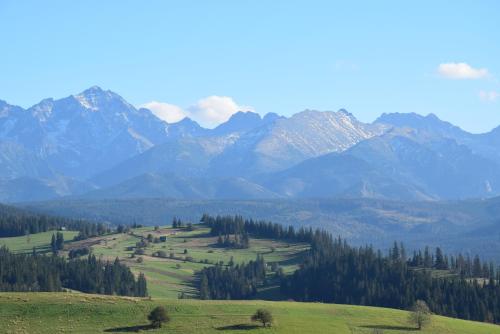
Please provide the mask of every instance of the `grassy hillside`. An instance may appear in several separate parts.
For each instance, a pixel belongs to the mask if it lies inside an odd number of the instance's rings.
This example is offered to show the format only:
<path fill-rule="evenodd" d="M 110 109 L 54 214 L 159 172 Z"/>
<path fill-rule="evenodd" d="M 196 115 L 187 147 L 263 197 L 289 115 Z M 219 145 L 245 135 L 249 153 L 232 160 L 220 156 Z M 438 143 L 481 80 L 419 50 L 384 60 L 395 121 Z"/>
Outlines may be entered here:
<path fill-rule="evenodd" d="M 196 222 L 203 213 L 240 215 L 287 225 L 320 227 L 348 239 L 352 244 L 371 244 L 378 248 L 388 249 L 395 240 L 404 242 L 408 248 L 440 247 L 449 253 L 464 253 L 479 254 L 485 258 L 500 261 L 500 240 L 498 232 L 498 217 L 500 213 L 500 198 L 481 200 L 415 202 L 405 202 L 369 199 L 314 199 L 280 200 L 178 200 L 149 198 L 151 199 L 111 200 L 62 200 L 23 204 L 25 207 L 47 213 L 71 217 L 78 217 L 116 223 L 138 223 L 148 225 L 167 224 L 175 217 Z"/>
<path fill-rule="evenodd" d="M 235 264 L 255 260 L 258 254 L 264 255 L 265 261 L 269 263 L 276 262 L 288 273 L 295 269 L 301 255 L 309 246 L 305 244 L 291 243 L 267 239 L 257 239 L 251 238 L 249 249 L 234 249 L 220 248 L 216 246 L 217 238 L 208 235 L 209 228 L 196 226 L 194 231 L 164 227 L 156 230 L 152 227 L 145 227 L 131 230 L 129 234 L 116 234 L 98 237 L 66 244 L 66 249 L 77 248 L 89 246 L 97 257 L 101 257 L 113 260 L 118 257 L 121 262 L 129 266 L 135 274 L 143 271 L 148 281 L 148 290 L 150 295 L 154 297 L 162 297 L 177 298 L 180 293 L 184 293 L 187 297 L 193 297 L 196 293 L 193 285 L 195 278 L 195 272 L 221 261 L 227 265 L 232 257 Z M 146 238 L 150 233 L 154 237 L 167 236 L 167 242 L 151 243 L 146 247 L 144 255 L 133 255 L 134 251 L 132 248 L 142 237 Z M 167 258 L 152 257 L 153 253 L 161 251 L 167 253 Z M 272 297 L 267 294 L 266 298 Z"/>
<path fill-rule="evenodd" d="M 153 307 L 163 304 L 171 314 L 172 322 L 157 330 L 145 330 L 144 333 L 195 333 L 199 334 L 220 333 L 265 333 L 302 334 L 333 333 L 337 334 L 376 333 L 375 329 L 380 329 L 379 333 L 411 333 L 415 330 L 407 324 L 407 311 L 368 307 L 313 303 L 246 301 L 199 301 L 195 300 L 147 299 L 101 296 L 72 293 L 0 293 L 0 320 L 2 324 L 2 333 L 91 333 L 116 332 L 133 332 L 148 324 L 146 316 Z M 431 326 L 419 332 L 427 334 L 491 334 L 500 333 L 500 326 L 459 320 L 437 316 L 433 316 Z M 251 314 L 259 307 L 268 308 L 274 314 L 275 322 L 273 328 L 263 329 L 248 320 Z"/>
<path fill-rule="evenodd" d="M 51 238 L 55 231 L 48 231 L 45 232 L 34 234 L 15 237 L 0 238 L 0 246 L 6 246 L 11 251 L 17 253 L 28 253 L 32 252 L 34 246 L 39 252 L 49 251 L 50 247 Z M 68 241 L 72 240 L 80 232 L 76 231 L 62 231 L 65 240 Z"/>
<path fill-rule="evenodd" d="M 249 249 L 239 249 L 221 248 L 216 245 L 217 238 L 209 235 L 209 228 L 195 224 L 195 230 L 175 229 L 168 226 L 161 227 L 157 230 L 153 227 L 146 227 L 131 229 L 130 233 L 121 233 L 105 235 L 79 241 L 71 241 L 79 232 L 71 231 L 63 231 L 65 239 L 65 249 L 60 255 L 67 255 L 70 249 L 89 247 L 96 257 L 112 261 L 117 258 L 131 269 L 134 274 L 144 273 L 148 282 L 148 292 L 152 297 L 173 298 L 178 298 L 181 293 L 187 298 L 197 298 L 197 290 L 194 285 L 197 271 L 220 262 L 228 264 L 232 258 L 235 263 L 247 263 L 251 260 L 255 260 L 258 254 L 262 255 L 268 264 L 276 263 L 286 273 L 292 273 L 300 262 L 302 254 L 308 249 L 310 245 L 276 240 L 251 238 Z M 35 246 L 39 252 L 48 252 L 53 231 L 49 231 L 32 235 L 7 238 L 0 238 L 0 246 L 5 244 L 12 252 L 25 253 L 30 253 Z M 259 288 L 258 299 L 275 300 L 280 298 L 278 284 L 272 281 L 273 272 L 269 272 L 268 286 Z M 141 239 L 146 238 L 150 234 L 155 238 L 162 236 L 167 236 L 167 242 L 151 243 L 144 249 L 144 255 L 134 255 L 135 246 Z M 450 272 L 435 270 L 435 276 L 449 276 Z M 162 258 L 152 255 L 159 251 L 163 251 L 168 257 Z"/>

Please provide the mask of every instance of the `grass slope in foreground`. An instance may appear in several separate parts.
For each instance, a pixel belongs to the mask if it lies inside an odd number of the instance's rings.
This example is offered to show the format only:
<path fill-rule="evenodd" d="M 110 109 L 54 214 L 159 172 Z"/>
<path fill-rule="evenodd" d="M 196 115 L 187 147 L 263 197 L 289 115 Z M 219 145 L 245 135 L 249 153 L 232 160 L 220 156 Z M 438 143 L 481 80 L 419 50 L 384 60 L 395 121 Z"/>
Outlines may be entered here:
<path fill-rule="evenodd" d="M 165 306 L 171 315 L 172 321 L 160 329 L 143 331 L 147 333 L 280 333 L 286 334 L 327 333 L 343 334 L 361 333 L 373 333 L 375 329 L 381 329 L 383 333 L 470 334 L 491 334 L 500 333 L 500 326 L 454 319 L 434 315 L 430 327 L 418 332 L 407 325 L 407 312 L 399 310 L 359 306 L 313 303 L 249 301 L 214 301 L 178 300 L 155 298 L 151 300 L 137 298 L 90 295 L 74 293 L 0 293 L 0 320 L 2 333 L 81 333 L 134 332 L 142 325 L 148 325 L 146 317 L 152 308 L 159 305 Z M 272 328 L 263 329 L 248 320 L 258 307 L 268 308 L 273 314 L 276 321 Z"/>

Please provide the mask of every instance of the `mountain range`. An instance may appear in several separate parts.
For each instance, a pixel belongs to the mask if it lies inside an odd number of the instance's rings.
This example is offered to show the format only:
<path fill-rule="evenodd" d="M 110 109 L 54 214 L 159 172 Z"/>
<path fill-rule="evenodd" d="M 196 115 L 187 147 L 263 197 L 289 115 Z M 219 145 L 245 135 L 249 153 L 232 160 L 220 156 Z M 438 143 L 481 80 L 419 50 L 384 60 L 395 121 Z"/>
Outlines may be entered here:
<path fill-rule="evenodd" d="M 189 118 L 170 124 L 156 117 L 150 110 L 133 106 L 117 94 L 94 86 L 78 94 L 57 100 L 47 98 L 27 110 L 0 100 L 0 201 L 9 202 L 44 200 L 67 196 L 90 199 L 113 198 L 248 199 L 336 197 L 423 200 L 482 198 L 500 195 L 500 127 L 483 134 L 471 134 L 431 114 L 426 116 L 404 113 L 383 114 L 372 123 L 364 123 L 342 108 L 338 112 L 306 110 L 287 117 L 271 113 L 262 116 L 253 112 L 237 112 L 226 122 L 213 129 L 205 129 Z"/>

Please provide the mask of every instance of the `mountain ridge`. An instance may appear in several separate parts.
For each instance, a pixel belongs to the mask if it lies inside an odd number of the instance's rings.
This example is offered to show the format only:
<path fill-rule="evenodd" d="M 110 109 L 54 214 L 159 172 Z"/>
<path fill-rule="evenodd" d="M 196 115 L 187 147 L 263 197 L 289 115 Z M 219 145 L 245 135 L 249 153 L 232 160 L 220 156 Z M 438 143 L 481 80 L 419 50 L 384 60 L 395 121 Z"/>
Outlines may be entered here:
<path fill-rule="evenodd" d="M 77 184 L 97 195 L 124 196 L 118 192 L 133 180 L 148 175 L 162 175 L 161 182 L 167 185 L 181 178 L 186 187 L 200 188 L 203 183 L 212 187 L 204 198 L 217 198 L 222 192 L 212 190 L 222 186 L 220 180 L 234 180 L 233 186 L 227 183 L 230 196 L 243 199 L 255 192 L 273 197 L 317 197 L 324 196 L 423 199 L 489 197 L 499 195 L 500 127 L 484 134 L 471 134 L 431 114 L 424 116 L 413 113 L 384 113 L 372 123 L 363 123 L 344 108 L 335 112 L 306 109 L 287 118 L 270 112 L 262 116 L 254 112 L 239 111 L 214 129 L 205 129 L 189 117 L 171 124 L 159 119 L 149 109 L 137 108 L 112 91 L 93 86 L 81 92 L 59 99 L 47 98 L 26 109 L 0 101 L 0 201 L 32 199 L 27 186 L 16 188 L 15 184 L 29 184 L 28 179 L 38 189 L 44 189 L 37 198 L 44 199 L 81 194 L 72 184 Z M 153 193 L 154 184 L 135 182 L 139 194 Z M 166 182 L 167 174 L 171 181 Z"/>

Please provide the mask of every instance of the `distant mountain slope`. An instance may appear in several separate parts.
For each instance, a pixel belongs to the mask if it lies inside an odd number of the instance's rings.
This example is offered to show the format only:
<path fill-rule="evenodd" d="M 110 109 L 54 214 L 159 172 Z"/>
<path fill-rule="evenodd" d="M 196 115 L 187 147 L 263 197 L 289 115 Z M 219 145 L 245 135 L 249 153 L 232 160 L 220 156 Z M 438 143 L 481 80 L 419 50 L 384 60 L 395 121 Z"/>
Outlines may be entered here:
<path fill-rule="evenodd" d="M 54 172 L 68 176 L 82 178 L 87 177 L 100 170 L 108 168 L 121 161 L 144 151 L 165 140 L 166 124 L 153 115 L 149 110 L 143 109 L 140 112 L 118 95 L 110 91 L 105 91 L 97 87 L 92 87 L 79 94 L 57 100 L 46 99 L 26 110 L 10 108 L 9 115 L 0 119 L 0 141 L 5 142 L 14 142 L 25 150 L 31 152 L 50 166 Z"/>
<path fill-rule="evenodd" d="M 274 191 L 294 197 L 337 196 L 385 198 L 410 200 L 488 197 L 500 194 L 500 166 L 493 162 L 475 154 L 465 146 L 461 145 L 450 139 L 427 139 L 412 132 L 400 131 L 394 131 L 375 137 L 361 142 L 341 154 L 330 154 L 311 159 L 282 172 L 267 176 L 264 184 Z"/>
<path fill-rule="evenodd" d="M 209 199 L 213 198 L 226 199 L 236 199 L 240 198 L 253 199 L 278 198 L 278 195 L 257 184 L 251 182 L 242 178 L 201 178 L 180 176 L 172 174 L 161 174 L 148 173 L 131 178 L 116 185 L 97 190 L 92 191 L 79 198 L 97 199 L 100 198 L 104 199 L 155 198 L 201 199 Z"/>
<path fill-rule="evenodd" d="M 286 118 L 276 119 L 273 123 L 267 124 L 246 133 L 212 162 L 210 174 L 218 175 L 223 174 L 251 176 L 262 173 L 267 173 L 286 169 L 307 159 L 331 152 L 340 152 L 363 140 L 384 132 L 385 127 L 378 125 L 373 126 L 360 122 L 353 116 L 344 110 L 336 112 L 323 112 L 311 110 L 307 110 Z"/>
<path fill-rule="evenodd" d="M 11 202 L 32 201 L 52 199 L 58 198 L 64 196 L 82 194 L 95 189 L 95 186 L 87 182 L 64 177 L 59 177 L 51 179 L 34 178 L 26 177 L 18 177 L 20 178 L 4 179 L 0 179 L 0 198 L 5 202 Z"/>
<path fill-rule="evenodd" d="M 473 136 L 471 134 L 448 122 L 440 120 L 435 114 L 428 114 L 426 117 L 415 113 L 391 113 L 389 114 L 385 113 L 375 120 L 374 124 L 383 124 L 390 125 L 394 127 L 405 128 L 410 128 L 440 137 L 448 138 L 452 138 L 461 142 Z"/>
<path fill-rule="evenodd" d="M 487 133 L 481 134 L 471 134 L 448 122 L 441 120 L 433 114 L 423 116 L 413 113 L 394 113 L 390 114 L 382 114 L 373 124 L 382 124 L 400 128 L 404 127 L 413 129 L 418 131 L 426 136 L 432 136 L 438 138 L 447 138 L 455 140 L 459 144 L 465 145 L 471 149 L 473 153 L 477 154 L 487 159 L 492 160 L 500 164 L 500 126 Z"/>
<path fill-rule="evenodd" d="M 404 184 L 392 179 L 364 160 L 348 154 L 331 153 L 317 158 L 307 160 L 287 170 L 267 176 L 264 184 L 272 190 L 288 197 L 354 197 L 387 198 L 410 200 L 430 199 L 427 195 L 413 186 Z"/>
<path fill-rule="evenodd" d="M 155 173 L 162 174 L 169 173 L 183 176 L 200 177 L 204 175 L 208 167 L 211 159 L 222 151 L 226 146 L 231 144 L 234 139 L 230 137 L 186 137 L 167 141 L 139 155 L 135 156 L 96 176 L 91 180 L 101 186 L 107 186 L 119 183 L 131 178 L 147 173 Z"/>
<path fill-rule="evenodd" d="M 205 129 L 188 117 L 171 125 L 159 119 L 149 109 L 137 109 L 117 94 L 94 86 L 80 93 L 60 99 L 46 99 L 26 110 L 0 100 L 0 201 L 44 199 L 77 194 L 98 188 L 109 195 L 115 192 L 105 188 L 122 185 L 144 175 L 172 175 L 172 179 L 184 179 L 186 188 L 193 181 L 198 189 L 200 180 L 218 190 L 208 191 L 204 198 L 223 196 L 271 196 L 307 197 L 330 196 L 417 199 L 487 197 L 499 195 L 500 127 L 486 134 L 471 134 L 433 115 L 403 114 L 382 114 L 372 125 L 361 122 L 343 108 L 337 112 L 306 110 L 286 118 L 270 112 L 263 117 L 253 112 L 237 112 L 226 122 L 213 129 Z M 133 193 L 142 194 L 155 193 L 148 184 L 136 183 L 137 189 Z M 166 184 L 167 189 L 158 193 L 186 196 Z M 233 180 L 226 195 L 219 180 Z"/>
<path fill-rule="evenodd" d="M 282 169 L 309 158 L 332 152 L 341 152 L 361 141 L 383 133 L 383 127 L 366 124 L 359 121 L 351 114 L 343 110 L 336 112 L 323 112 L 311 110 L 306 110 L 286 119 L 278 120 L 275 124 L 255 145 L 253 151 L 260 156 L 262 161 L 272 161 L 273 169 Z M 265 164 L 261 169 L 265 170 Z"/>
<path fill-rule="evenodd" d="M 245 112 L 239 111 L 231 116 L 227 122 L 221 124 L 211 131 L 211 135 L 217 135 L 215 136 L 225 135 L 233 133 L 242 133 L 258 127 L 264 124 L 262 119 L 260 115 L 256 113 L 252 112 Z"/>
<path fill-rule="evenodd" d="M 325 153 L 341 151 L 364 139 L 371 137 L 383 131 L 383 127 L 367 125 L 358 121 L 351 115 L 344 111 L 332 112 L 305 111 L 288 118 L 279 118 L 271 115 L 262 119 L 256 113 L 236 113 L 229 121 L 213 130 L 212 135 L 193 138 L 175 138 L 153 148 L 120 164 L 93 179 L 102 185 L 116 184 L 129 178 L 150 172 L 155 173 L 174 173 L 182 176 L 211 177 L 246 177 L 257 174 L 288 168 L 299 162 Z"/>
<path fill-rule="evenodd" d="M 422 140 L 422 136 L 412 133 L 404 135 L 389 133 L 383 136 L 371 139 L 361 143 L 350 149 L 348 153 L 363 159 L 368 162 L 386 175 L 404 184 L 412 184 L 430 196 L 443 199 L 462 198 L 487 197 L 500 194 L 500 166 L 493 162 L 474 153 L 466 146 L 458 144 L 452 139 Z"/>

